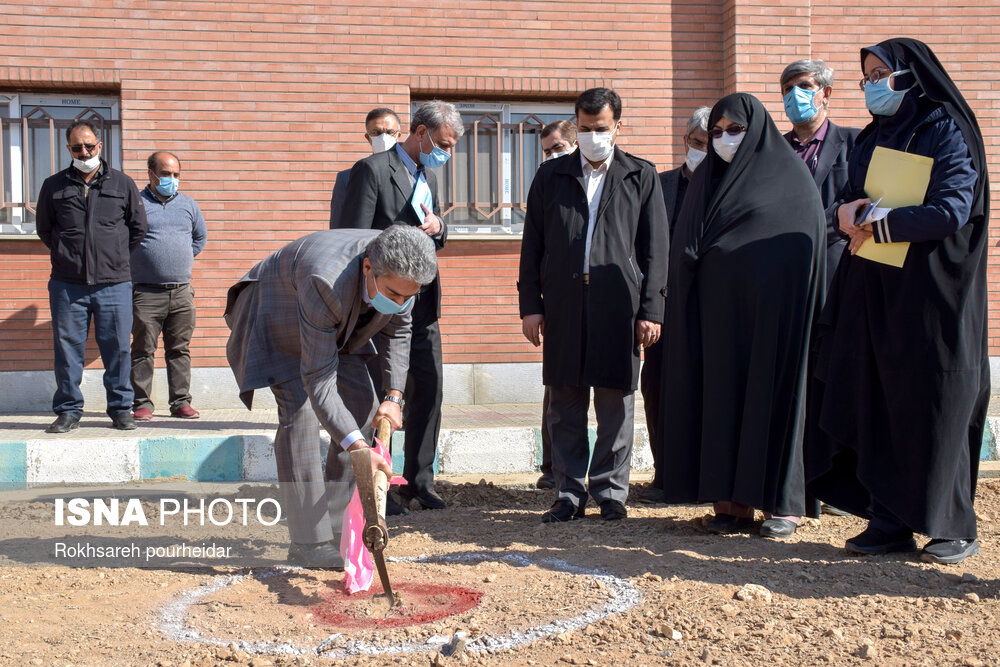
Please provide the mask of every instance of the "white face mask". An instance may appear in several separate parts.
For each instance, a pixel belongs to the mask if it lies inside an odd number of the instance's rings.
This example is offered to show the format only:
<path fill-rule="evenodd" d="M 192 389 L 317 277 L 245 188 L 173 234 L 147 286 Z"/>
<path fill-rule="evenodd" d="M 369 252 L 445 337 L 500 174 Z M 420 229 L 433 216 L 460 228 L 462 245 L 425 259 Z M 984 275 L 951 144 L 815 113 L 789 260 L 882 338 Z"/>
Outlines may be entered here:
<path fill-rule="evenodd" d="M 617 127 L 615 131 L 609 132 L 585 132 L 577 134 L 577 142 L 583 155 L 588 161 L 595 162 L 602 162 L 608 158 L 612 153 L 614 148 L 614 135 Z"/>
<path fill-rule="evenodd" d="M 713 138 L 713 146 L 716 152 L 725 162 L 730 163 L 734 157 L 739 147 L 746 135 L 746 131 L 734 136 L 724 132 L 720 138 Z"/>
<path fill-rule="evenodd" d="M 707 152 L 689 146 L 688 149 L 685 163 L 689 170 L 693 172 L 706 156 Z"/>
<path fill-rule="evenodd" d="M 82 160 L 75 158 L 73 160 L 73 166 L 80 171 L 84 173 L 90 173 L 99 167 L 100 163 L 99 155 L 95 155 L 95 156 L 86 160 Z"/>
<path fill-rule="evenodd" d="M 387 133 L 382 134 L 377 136 L 371 137 L 371 144 L 373 153 L 378 153 L 383 152 L 393 147 L 397 142 L 396 137 Z"/>

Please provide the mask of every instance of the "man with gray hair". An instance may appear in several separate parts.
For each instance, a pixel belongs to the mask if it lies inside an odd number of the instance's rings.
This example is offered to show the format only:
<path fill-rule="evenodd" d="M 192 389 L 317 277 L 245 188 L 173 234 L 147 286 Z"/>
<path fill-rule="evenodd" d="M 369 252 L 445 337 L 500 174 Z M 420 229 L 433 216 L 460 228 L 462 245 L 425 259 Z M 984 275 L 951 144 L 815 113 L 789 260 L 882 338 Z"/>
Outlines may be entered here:
<path fill-rule="evenodd" d="M 436 177 L 433 170 L 444 165 L 464 132 L 461 116 L 453 104 L 435 100 L 422 103 L 411 117 L 409 137 L 391 149 L 362 159 L 352 166 L 342 217 L 337 221 L 338 228 L 386 229 L 394 225 L 412 226 L 420 229 L 433 240 L 438 250 L 446 244 L 447 229 L 440 215 Z M 410 350 L 410 368 L 404 392 L 405 408 L 403 413 L 404 443 L 404 477 L 408 483 L 398 491 L 405 500 L 416 499 L 423 508 L 440 509 L 446 505 L 434 489 L 433 470 L 441 419 L 443 373 L 439 325 L 441 294 L 440 280 L 436 277 L 433 282 L 420 290 L 413 308 L 412 336 Z"/>
<path fill-rule="evenodd" d="M 687 121 L 682 139 L 685 156 L 684 162 L 679 167 L 658 173 L 668 218 L 669 235 L 672 236 L 687 188 L 694 171 L 706 156 L 709 142 L 708 123 L 711 107 L 703 106 L 696 109 Z M 659 411 L 664 344 L 661 340 L 645 348 L 640 377 L 640 385 L 650 444 L 655 443 L 655 432 Z M 666 495 L 660 482 L 663 464 L 658 457 L 657 447 L 651 447 L 654 461 L 654 478 L 639 495 L 639 501 L 648 504 L 659 504 L 665 501 Z"/>
<path fill-rule="evenodd" d="M 846 243 L 840 232 L 834 211 L 829 210 L 847 181 L 847 167 L 859 129 L 836 126 L 828 117 L 829 105 L 833 90 L 834 71 L 820 59 L 802 59 L 789 64 L 782 73 L 780 83 L 786 114 L 792 124 L 792 130 L 784 136 L 796 152 L 805 162 L 813 175 L 827 213 L 827 268 L 826 285 L 829 286 Z"/>
<path fill-rule="evenodd" d="M 354 489 L 350 452 L 370 445 L 375 420 L 386 417 L 394 431 L 402 426 L 400 403 L 407 372 L 413 304 L 417 291 L 434 280 L 438 269 L 434 248 L 423 231 L 394 225 L 381 233 L 370 230 L 325 230 L 297 239 L 258 263 L 228 293 L 225 317 L 231 331 L 226 354 L 237 381 L 242 401 L 251 409 L 254 390 L 269 386 L 277 403 L 279 424 L 274 443 L 283 513 L 287 516 L 291 542 L 289 562 L 307 567 L 343 568 L 339 546 L 344 511 Z M 385 400 L 378 401 L 364 359 L 378 353 L 381 357 Z M 324 470 L 318 433 L 320 425 L 330 434 L 331 443 Z M 372 467 L 392 475 L 386 461 L 372 450 Z M 379 332 L 386 343 L 378 352 L 370 339 Z"/>

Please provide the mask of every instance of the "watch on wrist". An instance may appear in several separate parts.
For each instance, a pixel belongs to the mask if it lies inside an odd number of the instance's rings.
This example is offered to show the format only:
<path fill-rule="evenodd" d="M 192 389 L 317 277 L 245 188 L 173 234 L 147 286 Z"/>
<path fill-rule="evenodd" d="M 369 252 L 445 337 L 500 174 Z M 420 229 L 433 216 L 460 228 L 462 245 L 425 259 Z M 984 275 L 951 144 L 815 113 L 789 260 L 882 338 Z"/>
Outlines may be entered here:
<path fill-rule="evenodd" d="M 392 402 L 398 404 L 401 409 L 404 405 L 404 400 L 400 397 L 395 396 L 387 394 L 383 399 L 383 402 Z"/>

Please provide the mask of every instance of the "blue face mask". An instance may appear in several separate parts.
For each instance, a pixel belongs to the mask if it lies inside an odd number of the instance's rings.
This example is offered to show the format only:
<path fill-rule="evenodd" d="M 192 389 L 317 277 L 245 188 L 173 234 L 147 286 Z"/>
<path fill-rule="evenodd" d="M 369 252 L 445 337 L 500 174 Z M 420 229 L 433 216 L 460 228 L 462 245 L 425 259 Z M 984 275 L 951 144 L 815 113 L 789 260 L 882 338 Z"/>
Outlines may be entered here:
<path fill-rule="evenodd" d="M 155 186 L 158 193 L 166 197 L 170 197 L 176 194 L 179 188 L 179 179 L 172 177 L 160 177 L 158 185 Z"/>
<path fill-rule="evenodd" d="M 910 87 L 903 90 L 891 90 L 889 81 L 894 77 L 911 71 L 907 69 L 894 72 L 875 83 L 867 82 L 864 89 L 866 105 L 871 113 L 881 116 L 891 116 L 896 113 Z"/>
<path fill-rule="evenodd" d="M 371 304 L 379 313 L 390 315 L 396 315 L 409 307 L 414 299 L 413 295 L 402 304 L 398 304 L 382 294 L 378 288 L 377 281 L 373 273 L 372 277 L 376 290 L 376 294 L 371 300 Z"/>
<path fill-rule="evenodd" d="M 818 90 L 808 90 L 795 86 L 783 97 L 784 106 L 787 116 L 793 124 L 798 124 L 806 122 L 814 116 L 818 111 L 813 102 L 815 96 Z"/>
<path fill-rule="evenodd" d="M 438 168 L 444 165 L 450 157 L 449 153 L 443 149 L 435 145 L 428 129 L 426 134 L 427 138 L 431 140 L 432 150 L 430 153 L 424 153 L 421 149 L 420 158 L 421 162 L 425 167 L 432 168 Z"/>

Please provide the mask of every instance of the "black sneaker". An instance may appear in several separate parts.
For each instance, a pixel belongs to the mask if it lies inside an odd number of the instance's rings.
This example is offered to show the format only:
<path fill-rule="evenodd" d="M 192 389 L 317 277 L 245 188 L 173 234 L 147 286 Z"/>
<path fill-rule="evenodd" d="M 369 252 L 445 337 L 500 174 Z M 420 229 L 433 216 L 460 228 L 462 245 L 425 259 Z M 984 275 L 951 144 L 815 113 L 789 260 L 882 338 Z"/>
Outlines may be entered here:
<path fill-rule="evenodd" d="M 954 540 L 932 539 L 921 551 L 920 557 L 922 561 L 943 564 L 953 564 L 961 562 L 967 557 L 977 555 L 980 550 L 978 541 L 974 539 L 958 539 Z"/>
<path fill-rule="evenodd" d="M 868 555 L 881 555 L 891 553 L 916 551 L 916 545 L 912 531 L 904 528 L 894 532 L 886 532 L 869 525 L 865 531 L 846 541 L 845 548 L 847 552 Z"/>
<path fill-rule="evenodd" d="M 57 419 L 46 429 L 46 433 L 65 433 L 78 428 L 79 426 L 80 417 L 70 413 L 63 413 L 58 415 Z"/>
<path fill-rule="evenodd" d="M 119 430 L 133 430 L 137 428 L 137 425 L 131 412 L 127 411 L 116 414 L 112 419 L 112 427 Z"/>

